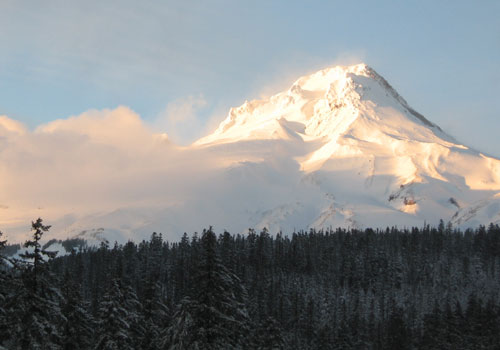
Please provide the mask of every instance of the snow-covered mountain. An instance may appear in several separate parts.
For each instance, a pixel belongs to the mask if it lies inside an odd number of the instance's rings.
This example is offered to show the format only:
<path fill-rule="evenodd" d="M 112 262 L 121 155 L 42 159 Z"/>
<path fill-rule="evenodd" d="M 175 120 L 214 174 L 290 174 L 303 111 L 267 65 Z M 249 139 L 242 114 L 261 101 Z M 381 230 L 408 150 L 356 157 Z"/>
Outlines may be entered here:
<path fill-rule="evenodd" d="M 328 68 L 297 80 L 290 88 L 267 99 L 250 101 L 230 110 L 228 116 L 213 133 L 202 138 L 189 147 L 178 150 L 180 159 L 203 159 L 198 168 L 189 167 L 181 181 L 173 185 L 166 174 L 164 182 L 179 188 L 176 195 L 148 202 L 146 195 L 139 204 L 124 204 L 115 210 L 98 211 L 84 216 L 67 216 L 53 224 L 58 236 L 74 236 L 117 239 L 143 239 L 155 231 L 174 237 L 212 225 L 218 230 L 241 232 L 250 227 L 258 229 L 266 227 L 273 233 L 281 230 L 285 232 L 307 228 L 350 227 L 422 226 L 425 222 L 435 224 L 442 219 L 460 227 L 500 222 L 500 161 L 470 148 L 456 140 L 409 106 L 386 80 L 365 64 Z M 169 164 L 182 169 L 185 161 Z"/>
<path fill-rule="evenodd" d="M 380 226 L 393 224 L 408 225 L 436 222 L 439 217 L 458 225 L 474 225 L 500 221 L 499 195 L 500 185 L 500 161 L 469 148 L 448 135 L 437 126 L 410 107 L 386 80 L 365 64 L 330 68 L 299 79 L 289 89 L 266 100 L 246 102 L 238 108 L 233 109 L 215 132 L 196 142 L 197 146 L 215 147 L 219 145 L 260 140 L 285 140 L 299 150 L 296 154 L 290 153 L 300 166 L 304 186 L 311 186 L 325 197 L 325 205 L 314 213 L 314 218 L 303 223 L 313 227 L 336 226 Z M 288 203 L 270 210 L 259 226 L 274 223 L 278 229 L 286 221 L 280 218 L 284 212 L 296 213 L 301 210 Z"/>

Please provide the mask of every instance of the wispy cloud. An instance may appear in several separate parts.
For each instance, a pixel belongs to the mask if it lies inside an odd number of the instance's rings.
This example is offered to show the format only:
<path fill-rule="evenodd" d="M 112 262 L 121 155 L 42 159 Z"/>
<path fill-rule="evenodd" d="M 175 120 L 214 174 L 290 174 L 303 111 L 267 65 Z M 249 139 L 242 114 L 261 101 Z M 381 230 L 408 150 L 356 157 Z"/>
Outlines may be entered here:
<path fill-rule="evenodd" d="M 154 129 L 164 131 L 177 143 L 184 144 L 188 144 L 200 137 L 203 130 L 203 121 L 199 118 L 198 113 L 200 110 L 207 106 L 207 102 L 204 97 L 200 95 L 201 96 L 190 96 L 186 98 L 179 99 L 167 105 L 163 112 L 159 114 L 153 123 Z"/>
<path fill-rule="evenodd" d="M 27 220 L 26 216 L 40 215 L 36 210 L 44 210 L 43 213 L 50 215 L 72 208 L 83 213 L 91 210 L 116 207 L 120 202 L 133 204 L 144 197 L 157 198 L 163 194 L 167 198 L 167 189 L 152 189 L 150 184 L 155 183 L 161 188 L 163 182 L 159 179 L 171 170 L 172 161 L 176 156 L 173 145 L 147 127 L 138 115 L 125 106 L 110 110 L 94 110 L 66 119 L 57 120 L 39 127 L 33 132 L 26 131 L 20 123 L 6 117 L 0 117 L 0 173 L 2 180 L 0 184 L 0 204 L 9 209 L 0 211 L 0 223 L 18 219 Z M 175 174 L 175 168 L 170 171 Z"/>

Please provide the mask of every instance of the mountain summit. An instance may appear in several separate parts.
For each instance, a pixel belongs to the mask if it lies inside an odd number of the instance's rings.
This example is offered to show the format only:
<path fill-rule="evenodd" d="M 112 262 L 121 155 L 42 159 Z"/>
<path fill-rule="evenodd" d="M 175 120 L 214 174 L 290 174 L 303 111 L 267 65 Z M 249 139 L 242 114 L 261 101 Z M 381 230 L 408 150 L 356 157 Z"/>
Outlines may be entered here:
<path fill-rule="evenodd" d="M 406 102 L 387 82 L 365 63 L 346 67 L 339 66 L 322 70 L 311 75 L 300 78 L 286 91 L 275 95 L 266 100 L 247 101 L 240 107 L 231 109 L 227 117 L 214 133 L 197 141 L 198 145 L 211 143 L 230 142 L 245 139 L 255 139 L 278 138 L 288 134 L 285 126 L 279 122 L 285 120 L 289 122 L 298 123 L 293 130 L 306 137 L 319 137 L 326 136 L 332 141 L 345 133 L 357 119 L 373 119 L 384 122 L 398 122 L 393 115 L 379 115 L 381 110 L 375 110 L 376 107 L 390 107 L 404 115 L 412 122 L 419 123 L 431 128 L 440 129 L 406 104 Z"/>
<path fill-rule="evenodd" d="M 247 101 L 240 107 L 231 109 L 227 117 L 213 133 L 197 141 L 194 146 L 212 147 L 223 144 L 254 141 L 285 140 L 301 145 L 306 153 L 293 157 L 299 164 L 304 177 L 324 190 L 336 203 L 332 212 L 325 211 L 313 222 L 312 226 L 351 224 L 375 225 L 379 223 L 391 224 L 389 212 L 411 214 L 395 221 L 408 225 L 418 220 L 432 222 L 439 216 L 456 224 L 498 222 L 500 218 L 496 191 L 500 190 L 500 161 L 476 151 L 460 143 L 411 107 L 382 76 L 365 64 L 328 68 L 300 78 L 287 90 L 264 100 Z M 347 206 L 350 220 L 342 222 L 346 215 L 337 215 Z M 340 220 L 324 221 L 325 216 L 332 219 L 333 211 Z M 361 210 L 364 215 L 355 215 Z"/>
<path fill-rule="evenodd" d="M 212 224 L 217 230 L 227 229 L 232 232 L 243 232 L 249 228 L 261 229 L 265 227 L 272 233 L 314 228 L 353 227 L 421 226 L 425 223 L 437 225 L 440 219 L 462 228 L 500 222 L 500 160 L 483 154 L 460 143 L 431 121 L 414 110 L 386 80 L 365 64 L 328 68 L 300 78 L 287 90 L 265 99 L 247 102 L 231 110 L 215 131 L 187 147 L 179 148 L 156 139 L 126 166 L 134 167 L 133 176 L 123 178 L 117 183 L 104 176 L 94 179 L 97 189 L 117 188 L 120 193 L 119 201 L 103 206 L 98 190 L 92 212 L 82 213 L 76 210 L 60 213 L 60 220 L 44 216 L 59 237 L 73 236 L 120 241 L 147 238 L 153 232 L 163 232 L 167 237 L 176 238 L 184 232 L 194 232 Z M 118 175 L 111 162 L 105 174 Z"/>
<path fill-rule="evenodd" d="M 362 158 L 372 163 L 371 177 L 384 168 L 389 174 L 398 176 L 402 185 L 414 182 L 422 182 L 422 175 L 445 181 L 448 173 L 458 174 L 471 189 L 500 190 L 500 164 L 498 160 L 474 151 L 461 144 L 412 108 L 389 84 L 386 80 L 365 64 L 344 67 L 339 66 L 322 70 L 311 75 L 300 78 L 286 91 L 275 95 L 266 100 L 247 101 L 240 107 L 231 109 L 228 116 L 213 133 L 195 142 L 195 146 L 213 146 L 218 144 L 252 140 L 295 139 L 304 142 L 316 141 L 320 146 L 299 160 L 302 170 L 308 172 L 320 169 L 335 159 Z M 377 160 L 392 163 L 391 169 L 374 166 Z"/>

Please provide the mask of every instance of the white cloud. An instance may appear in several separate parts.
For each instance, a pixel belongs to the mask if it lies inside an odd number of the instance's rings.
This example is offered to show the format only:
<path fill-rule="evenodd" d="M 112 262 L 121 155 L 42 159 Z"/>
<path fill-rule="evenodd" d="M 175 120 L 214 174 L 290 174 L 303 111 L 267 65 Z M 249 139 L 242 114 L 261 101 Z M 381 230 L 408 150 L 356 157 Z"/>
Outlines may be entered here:
<path fill-rule="evenodd" d="M 151 184 L 157 182 L 161 187 L 159 179 L 169 171 L 175 158 L 174 146 L 156 135 L 145 125 L 137 114 L 124 106 L 112 110 L 90 111 L 77 116 L 55 121 L 41 126 L 32 132 L 27 131 L 20 123 L 6 117 L 0 117 L 0 206 L 9 208 L 0 211 L 0 225 L 13 221 L 30 220 L 39 215 L 54 215 L 73 210 L 82 213 L 100 209 L 113 208 L 123 203 L 133 203 L 141 200 L 141 196 L 157 198 L 169 191 L 154 189 Z"/>
<path fill-rule="evenodd" d="M 5 116 L 0 118 L 0 229 L 8 234 L 14 232 L 8 239 L 17 241 L 29 230 L 18 232 L 19 227 L 25 227 L 33 219 L 40 216 L 53 224 L 66 215 L 81 216 L 112 211 L 118 208 L 143 206 L 150 207 L 182 204 L 196 193 L 211 176 L 227 160 L 224 155 L 212 154 L 208 155 L 206 150 L 178 147 L 162 134 L 155 133 L 134 111 L 124 106 L 113 109 L 94 110 L 42 125 L 30 132 L 20 123 Z M 165 123 L 179 128 L 197 123 L 194 111 L 205 103 L 202 98 L 190 98 L 167 107 Z"/>
<path fill-rule="evenodd" d="M 77 116 L 73 116 L 69 118 L 56 120 L 40 126 L 35 130 L 35 134 L 52 134 L 56 135 L 71 134 L 87 137 L 93 142 L 103 144 L 112 145 L 116 147 L 125 147 L 132 149 L 131 144 L 137 147 L 142 148 L 152 142 L 152 132 L 142 121 L 139 115 L 127 107 L 121 106 L 112 110 L 107 109 L 103 110 L 91 110 Z"/>
<path fill-rule="evenodd" d="M 243 160 L 248 160 L 248 171 L 254 171 L 251 161 L 260 161 L 262 157 L 278 157 L 283 152 L 279 145 L 256 144 L 258 157 L 249 154 L 249 143 L 230 149 L 226 147 L 214 148 L 179 147 L 161 135 L 156 133 L 133 111 L 125 106 L 109 110 L 91 110 L 80 115 L 54 121 L 30 131 L 14 120 L 4 117 L 0 117 L 0 229 L 7 234 L 8 241 L 19 242 L 26 238 L 31 220 L 40 217 L 53 226 L 50 237 L 65 237 L 79 232 L 66 232 L 68 220 L 75 223 L 93 216 L 91 227 L 98 227 L 101 215 L 110 215 L 120 208 L 124 218 L 123 225 L 133 225 L 153 230 L 197 230 L 199 224 L 210 224 L 225 213 L 212 203 L 226 197 L 230 201 L 245 197 L 245 203 L 251 206 L 249 200 L 259 200 L 259 193 L 254 185 L 246 180 L 247 170 L 238 171 Z M 178 128 L 198 123 L 195 111 L 206 103 L 203 98 L 189 98 L 167 107 L 164 122 Z M 151 223 L 151 228 L 147 218 L 158 211 L 176 207 L 183 213 L 183 218 L 176 217 L 186 227 L 178 228 L 171 227 L 174 221 L 170 216 L 158 215 L 165 221 Z M 277 163 L 277 167 L 288 173 L 285 180 L 280 177 L 278 191 L 289 191 L 295 178 L 289 168 Z M 136 207 L 138 212 L 145 216 L 129 217 Z M 194 209 L 183 212 L 184 205 Z M 235 216 L 233 221 L 237 223 L 241 218 Z M 267 172 L 259 168 L 265 176 L 270 176 Z M 271 169 L 275 163 L 269 161 Z"/>

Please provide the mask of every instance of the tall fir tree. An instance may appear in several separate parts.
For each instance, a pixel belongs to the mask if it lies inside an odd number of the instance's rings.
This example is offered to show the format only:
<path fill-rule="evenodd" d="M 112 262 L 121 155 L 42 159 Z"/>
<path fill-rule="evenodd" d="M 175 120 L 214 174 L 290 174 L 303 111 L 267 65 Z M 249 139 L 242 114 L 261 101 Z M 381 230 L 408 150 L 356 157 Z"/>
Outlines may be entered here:
<path fill-rule="evenodd" d="M 124 298 L 120 282 L 116 279 L 112 280 L 108 289 L 99 305 L 97 325 L 97 340 L 94 349 L 97 350 L 134 350 L 130 335 L 129 312 L 124 306 Z"/>
<path fill-rule="evenodd" d="M 282 328 L 279 324 L 275 319 L 271 317 L 267 317 L 264 321 L 257 325 L 252 338 L 251 348 L 258 350 L 283 350 L 287 348 L 284 335 L 283 334 Z"/>
<path fill-rule="evenodd" d="M 143 333 L 140 348 L 146 350 L 155 350 L 161 348 L 161 344 L 162 332 L 168 327 L 170 314 L 169 310 L 164 297 L 164 288 L 161 283 L 162 267 L 162 256 L 163 242 L 161 234 L 153 233 L 149 243 L 145 245 L 144 260 L 141 272 L 141 295 L 142 311 L 141 318 L 143 321 Z"/>
<path fill-rule="evenodd" d="M 182 307 L 174 317 L 172 326 L 170 330 L 170 346 L 175 349 L 180 343 L 187 344 L 194 349 L 238 349 L 244 344 L 248 335 L 248 327 L 249 321 L 245 303 L 246 291 L 238 277 L 229 271 L 221 262 L 217 253 L 217 238 L 211 228 L 204 231 L 201 240 L 202 257 L 195 274 L 196 288 L 193 292 L 193 299 L 185 299 Z M 190 339 L 185 339 L 186 335 Z"/>
<path fill-rule="evenodd" d="M 142 339 L 140 344 L 140 348 L 146 350 L 155 350 L 161 348 L 162 336 L 162 332 L 169 326 L 170 316 L 169 310 L 161 294 L 161 285 L 157 282 L 154 283 L 150 280 L 150 284 L 147 288 L 148 292 L 142 311 L 143 329 Z"/>
<path fill-rule="evenodd" d="M 89 312 L 90 307 L 89 303 L 85 302 L 81 294 L 81 285 L 73 281 L 68 271 L 66 271 L 62 289 L 64 299 L 62 307 L 62 312 L 65 318 L 64 325 L 62 331 L 62 344 L 63 350 L 78 350 L 91 349 L 94 325 Z"/>
<path fill-rule="evenodd" d="M 22 281 L 18 286 L 11 301 L 13 307 L 10 315 L 13 325 L 11 342 L 10 344 L 13 348 L 25 350 L 32 349 L 60 349 L 62 344 L 60 330 L 61 325 L 65 322 L 60 306 L 63 300 L 57 281 L 51 272 L 49 261 L 55 257 L 57 253 L 47 251 L 41 247 L 40 241 L 44 233 L 49 230 L 51 226 L 43 225 L 43 219 L 39 218 L 32 223 L 33 239 L 26 241 L 24 247 L 28 249 L 19 257 L 25 259 L 17 265 L 21 270 L 20 274 Z"/>
<path fill-rule="evenodd" d="M 160 342 L 160 349 L 165 350 L 180 350 L 189 349 L 198 350 L 205 349 L 196 338 L 196 320 L 195 322 L 197 303 L 187 296 L 180 301 L 180 302 L 177 306 L 177 310 L 173 316 L 170 325 L 165 331 Z"/>
<path fill-rule="evenodd" d="M 129 284 L 123 284 L 122 287 L 123 302 L 122 306 L 124 307 L 127 312 L 125 319 L 129 326 L 129 335 L 130 341 L 132 345 L 135 349 L 139 348 L 144 338 L 145 332 L 145 324 L 143 314 L 143 307 L 139 300 L 137 296 L 134 288 Z"/>

